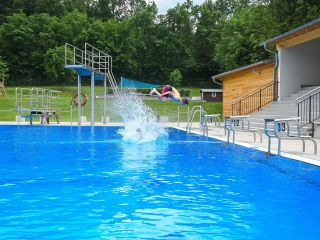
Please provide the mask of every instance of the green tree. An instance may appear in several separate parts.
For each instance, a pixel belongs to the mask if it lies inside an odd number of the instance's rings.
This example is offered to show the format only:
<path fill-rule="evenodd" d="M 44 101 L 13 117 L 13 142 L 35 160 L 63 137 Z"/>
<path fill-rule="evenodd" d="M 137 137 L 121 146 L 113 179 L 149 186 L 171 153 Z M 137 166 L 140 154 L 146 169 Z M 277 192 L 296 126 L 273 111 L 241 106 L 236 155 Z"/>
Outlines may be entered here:
<path fill-rule="evenodd" d="M 219 42 L 216 45 L 214 53 L 214 59 L 220 66 L 220 70 L 223 71 L 230 70 L 242 66 L 271 57 L 260 45 L 260 43 L 278 34 L 279 33 L 277 29 L 276 24 L 271 14 L 266 6 L 252 5 L 233 16 L 230 20 L 226 20 L 221 30 Z"/>
<path fill-rule="evenodd" d="M 60 47 L 51 48 L 47 50 L 44 57 L 44 61 L 45 77 L 50 84 L 61 85 L 70 85 L 74 83 L 74 79 L 76 79 L 76 75 L 74 72 L 65 69 L 63 64 L 64 60 L 64 46 L 58 46 Z"/>
<path fill-rule="evenodd" d="M 268 7 L 268 9 L 276 22 L 277 22 L 277 27 L 281 33 L 288 31 L 294 28 L 311 21 L 320 17 L 320 0 L 260 0 L 260 2 Z"/>
<path fill-rule="evenodd" d="M 170 74 L 170 84 L 176 87 L 179 87 L 181 83 L 182 77 L 181 73 L 178 69 L 174 69 Z"/>
<path fill-rule="evenodd" d="M 0 80 L 5 80 L 7 79 L 9 75 L 9 71 L 6 61 L 4 60 L 0 57 Z"/>

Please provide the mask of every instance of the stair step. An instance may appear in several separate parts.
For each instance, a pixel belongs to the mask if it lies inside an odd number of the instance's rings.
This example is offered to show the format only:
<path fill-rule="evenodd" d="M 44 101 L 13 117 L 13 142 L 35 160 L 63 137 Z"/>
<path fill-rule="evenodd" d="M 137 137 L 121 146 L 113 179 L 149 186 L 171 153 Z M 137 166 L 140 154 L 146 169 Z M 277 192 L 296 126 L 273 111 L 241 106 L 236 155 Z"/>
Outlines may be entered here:
<path fill-rule="evenodd" d="M 297 110 L 289 109 L 282 109 L 281 111 L 279 110 L 262 110 L 254 114 L 261 115 L 284 115 L 288 116 L 297 115 Z M 254 116 L 253 113 L 252 116 Z"/>
<path fill-rule="evenodd" d="M 283 110 L 281 109 L 285 110 L 288 109 L 293 110 L 297 110 L 297 107 L 296 106 L 288 105 L 277 105 L 267 108 L 262 108 L 261 112 L 262 111 L 267 110 L 274 111 Z"/>
<path fill-rule="evenodd" d="M 308 87 L 304 87 L 300 89 L 312 90 L 317 88 L 320 87 L 320 86 L 310 86 Z"/>
<path fill-rule="evenodd" d="M 269 118 L 273 118 L 277 119 L 284 118 L 292 118 L 297 117 L 298 111 L 298 107 L 296 103 L 296 99 L 319 87 L 320 86 L 312 86 L 310 87 L 306 87 L 302 88 L 295 93 L 291 94 L 287 97 L 284 98 L 279 101 L 273 102 L 263 107 L 258 111 L 251 113 L 249 113 L 250 117 L 250 127 L 260 129 L 263 131 L 264 127 L 264 119 Z M 301 128 L 301 134 L 306 135 L 310 132 L 312 125 L 308 125 Z M 316 124 L 316 128 L 320 137 L 320 118 Z M 291 126 L 291 132 L 296 134 L 297 130 L 297 126 Z M 320 113 L 317 112 L 313 114 Z"/>
<path fill-rule="evenodd" d="M 276 115 L 269 114 L 267 115 L 260 115 L 250 116 L 250 119 L 261 119 L 263 120 L 267 118 L 275 118 L 279 119 L 280 118 L 288 118 L 297 117 L 297 115 L 278 115 L 280 114 Z"/>

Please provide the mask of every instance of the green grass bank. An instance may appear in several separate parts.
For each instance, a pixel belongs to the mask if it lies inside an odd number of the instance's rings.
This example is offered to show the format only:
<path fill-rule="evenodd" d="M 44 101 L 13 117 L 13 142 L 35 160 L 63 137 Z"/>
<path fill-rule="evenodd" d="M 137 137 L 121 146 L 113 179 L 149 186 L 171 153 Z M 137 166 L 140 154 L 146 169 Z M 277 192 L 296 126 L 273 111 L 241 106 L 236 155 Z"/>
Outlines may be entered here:
<path fill-rule="evenodd" d="M 187 121 L 188 112 L 191 111 L 192 107 L 198 105 L 202 105 L 209 114 L 218 113 L 222 114 L 222 103 L 196 102 L 190 101 L 190 105 L 182 106 L 172 102 L 166 102 L 162 103 L 155 98 L 153 99 L 147 98 L 143 100 L 158 116 L 166 116 L 170 122 L 176 122 L 178 121 L 183 122 Z M 52 89 L 61 91 L 61 98 L 59 98 L 60 105 L 60 109 L 59 113 L 60 117 L 60 121 L 65 122 L 73 121 L 77 121 L 77 108 L 72 106 L 72 97 L 77 91 L 77 86 L 53 86 L 51 87 L 42 87 L 48 89 Z M 16 109 L 16 87 L 6 87 L 7 97 L 0 97 L 0 121 L 15 121 L 15 118 L 18 113 Z M 112 98 L 107 98 L 107 115 L 110 119 L 111 122 L 122 121 L 116 110 L 117 108 Z M 100 122 L 103 114 L 103 99 L 96 99 L 95 110 L 95 118 L 97 122 Z M 90 98 L 85 107 L 82 108 L 82 115 L 87 116 L 87 121 L 89 121 L 90 115 Z M 200 96 L 200 88 L 191 88 L 191 96 Z M 97 86 L 95 89 L 95 95 L 103 94 L 103 87 Z M 85 92 L 89 97 L 90 93 L 90 86 L 82 86 L 82 92 Z M 199 120 L 197 116 L 195 120 Z"/>

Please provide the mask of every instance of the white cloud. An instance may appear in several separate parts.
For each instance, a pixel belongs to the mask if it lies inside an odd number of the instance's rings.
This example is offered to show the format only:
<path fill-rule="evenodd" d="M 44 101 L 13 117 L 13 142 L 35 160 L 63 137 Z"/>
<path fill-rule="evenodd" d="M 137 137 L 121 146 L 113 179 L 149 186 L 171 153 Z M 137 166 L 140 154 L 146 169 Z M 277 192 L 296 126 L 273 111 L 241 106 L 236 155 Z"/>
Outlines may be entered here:
<path fill-rule="evenodd" d="M 184 0 L 154 0 L 158 8 L 159 13 L 162 14 L 166 13 L 166 11 L 170 8 L 172 8 L 175 7 L 179 2 L 180 4 L 186 1 Z M 193 4 L 196 5 L 202 4 L 205 0 L 193 0 Z"/>

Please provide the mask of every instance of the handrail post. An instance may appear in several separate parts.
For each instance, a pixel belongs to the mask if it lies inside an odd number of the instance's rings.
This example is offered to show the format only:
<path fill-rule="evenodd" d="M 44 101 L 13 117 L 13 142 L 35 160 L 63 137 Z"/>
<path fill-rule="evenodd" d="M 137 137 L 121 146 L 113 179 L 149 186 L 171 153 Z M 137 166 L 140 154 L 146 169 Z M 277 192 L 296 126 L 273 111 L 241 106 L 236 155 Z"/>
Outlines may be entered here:
<path fill-rule="evenodd" d="M 262 106 L 262 95 L 261 97 L 262 93 L 262 92 L 261 88 L 259 92 L 259 96 L 260 100 L 259 98 L 259 105 L 258 110 L 259 112 Z"/>
<path fill-rule="evenodd" d="M 312 101 L 312 96 L 309 96 L 309 119 L 308 123 L 311 123 L 312 122 L 311 117 L 312 109 L 311 111 L 312 107 L 312 105 L 311 107 L 312 103 L 311 99 Z"/>
<path fill-rule="evenodd" d="M 178 105 L 178 120 L 177 118 L 178 122 L 178 126 L 179 128 L 180 118 L 180 109 Z"/>

